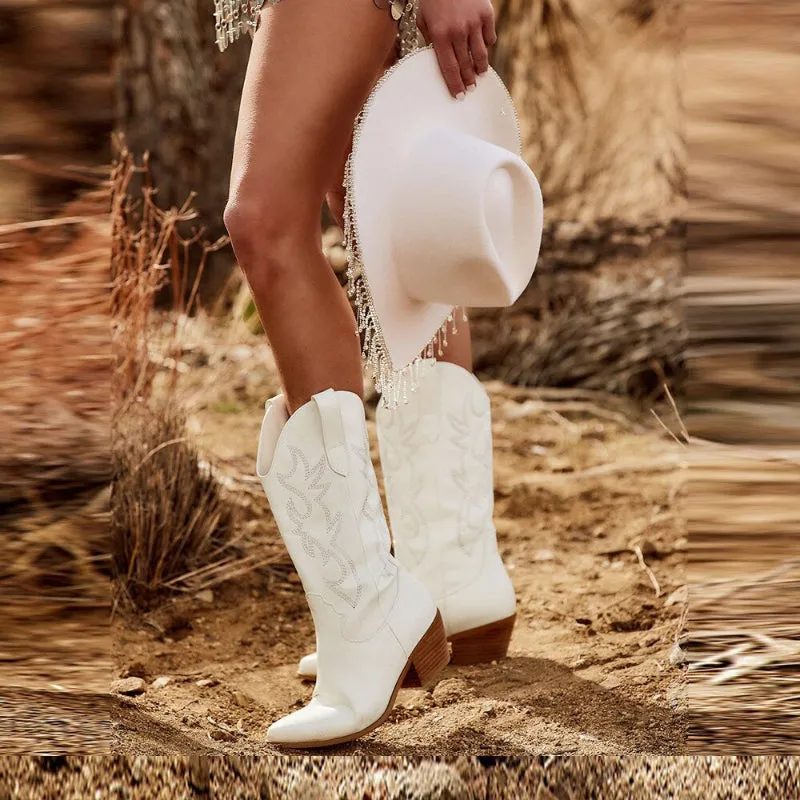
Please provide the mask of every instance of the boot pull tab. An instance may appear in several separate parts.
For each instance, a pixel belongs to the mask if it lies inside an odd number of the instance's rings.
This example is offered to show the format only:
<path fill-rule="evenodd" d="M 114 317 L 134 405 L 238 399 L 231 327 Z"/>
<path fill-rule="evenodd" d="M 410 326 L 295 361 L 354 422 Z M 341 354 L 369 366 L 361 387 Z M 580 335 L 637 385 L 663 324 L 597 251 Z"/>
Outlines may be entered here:
<path fill-rule="evenodd" d="M 319 412 L 323 436 L 324 445 L 328 462 L 331 468 L 341 476 L 347 476 L 348 472 L 349 462 L 344 427 L 342 420 L 341 411 L 336 393 L 332 388 L 312 396 Z"/>

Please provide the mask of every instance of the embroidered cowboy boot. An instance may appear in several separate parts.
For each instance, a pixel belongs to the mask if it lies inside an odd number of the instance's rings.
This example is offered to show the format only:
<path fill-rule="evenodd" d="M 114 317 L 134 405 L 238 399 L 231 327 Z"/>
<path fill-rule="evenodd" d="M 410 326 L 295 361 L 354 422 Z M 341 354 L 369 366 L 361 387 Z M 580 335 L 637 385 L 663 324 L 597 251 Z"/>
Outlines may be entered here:
<path fill-rule="evenodd" d="M 476 377 L 462 368 L 446 362 L 426 363 L 417 391 L 395 409 L 378 408 L 377 427 L 396 560 L 425 585 L 439 607 L 452 648 L 451 664 L 472 664 L 498 660 L 506 655 L 514 624 L 516 602 L 513 587 L 499 554 L 493 520 L 493 476 L 490 407 L 489 397 Z M 316 662 L 313 654 L 301 660 L 298 674 L 305 679 L 314 679 Z"/>
<path fill-rule="evenodd" d="M 363 402 L 351 392 L 329 390 L 318 394 L 289 417 L 282 395 L 268 402 L 260 436 L 257 469 L 279 529 L 303 585 L 316 629 L 317 657 L 317 683 L 309 705 L 275 722 L 268 730 L 268 742 L 299 748 L 328 746 L 354 740 L 379 726 L 390 715 L 400 684 L 430 685 L 449 661 L 445 633 L 437 607 L 426 588 L 390 555 L 390 538 L 370 457 Z"/>

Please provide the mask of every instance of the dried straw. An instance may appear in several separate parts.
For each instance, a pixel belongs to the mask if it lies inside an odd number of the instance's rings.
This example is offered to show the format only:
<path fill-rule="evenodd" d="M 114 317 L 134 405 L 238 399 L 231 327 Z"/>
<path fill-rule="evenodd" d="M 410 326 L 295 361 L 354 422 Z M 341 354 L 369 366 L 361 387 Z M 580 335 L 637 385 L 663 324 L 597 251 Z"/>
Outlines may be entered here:
<path fill-rule="evenodd" d="M 690 656 L 690 693 L 692 714 L 689 747 L 696 752 L 737 752 L 758 755 L 773 753 L 797 753 L 797 732 L 800 719 L 800 583 L 800 560 L 797 555 L 797 532 L 800 521 L 797 498 L 800 487 L 800 458 L 796 452 L 706 444 L 688 447 L 691 487 L 687 508 L 692 543 L 690 557 L 690 619 L 684 645 Z"/>
<path fill-rule="evenodd" d="M 195 298 L 207 255 L 218 245 L 202 242 L 202 229 L 185 236 L 180 231 L 196 217 L 189 198 L 180 208 L 160 209 L 156 203 L 156 192 L 150 181 L 146 158 L 140 167 L 121 141 L 113 175 L 112 329 L 115 359 L 114 383 L 112 532 L 119 590 L 134 601 L 148 602 L 168 584 L 174 588 L 198 587 L 198 568 L 223 564 L 236 569 L 227 537 L 232 521 L 231 508 L 214 473 L 187 439 L 185 417 L 179 384 L 179 358 L 181 323 L 190 309 L 183 306 L 182 297 Z M 176 303 L 168 336 L 155 341 L 153 312 L 154 298 L 169 275 Z M 190 264 L 198 249 L 200 267 L 191 291 L 186 284 Z"/>

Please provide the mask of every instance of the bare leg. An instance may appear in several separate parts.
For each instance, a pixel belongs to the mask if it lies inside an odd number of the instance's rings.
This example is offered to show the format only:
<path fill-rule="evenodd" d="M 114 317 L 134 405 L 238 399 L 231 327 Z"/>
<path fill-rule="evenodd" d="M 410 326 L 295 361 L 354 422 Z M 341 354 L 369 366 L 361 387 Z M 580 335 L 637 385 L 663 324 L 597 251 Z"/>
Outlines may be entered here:
<path fill-rule="evenodd" d="M 370 0 L 289 0 L 263 12 L 260 27 L 255 37 L 246 76 L 235 141 L 230 197 L 224 219 L 238 260 L 247 277 L 276 360 L 290 410 L 294 411 L 315 393 L 330 388 L 362 394 L 363 386 L 359 347 L 350 306 L 321 250 L 319 223 L 321 204 L 337 177 L 352 134 L 353 121 L 392 50 L 397 29 L 387 12 L 377 9 Z"/>

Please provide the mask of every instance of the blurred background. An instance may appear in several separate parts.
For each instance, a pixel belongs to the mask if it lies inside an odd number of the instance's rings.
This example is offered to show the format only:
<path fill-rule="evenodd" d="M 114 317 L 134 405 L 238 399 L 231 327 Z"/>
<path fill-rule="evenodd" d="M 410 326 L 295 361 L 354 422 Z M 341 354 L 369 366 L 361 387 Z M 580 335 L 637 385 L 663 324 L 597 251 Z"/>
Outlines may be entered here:
<path fill-rule="evenodd" d="M 30 2 L 3 0 L 0 4 L 0 397 L 2 444 L 0 455 L 0 752 L 48 752 L 48 747 L 89 753 L 108 752 L 111 726 L 106 692 L 111 662 L 108 626 L 111 565 L 109 527 L 111 350 L 109 332 L 109 261 L 111 249 L 108 182 L 113 114 L 112 13 L 108 3 Z"/>
<path fill-rule="evenodd" d="M 711 0 L 694 9 L 674 0 L 495 0 L 499 38 L 492 60 L 518 106 L 526 158 L 542 183 L 546 206 L 545 242 L 533 282 L 514 308 L 472 310 L 476 367 L 493 400 L 498 538 L 517 587 L 522 613 L 507 669 L 493 677 L 454 671 L 437 696 L 408 694 L 397 717 L 358 752 L 412 753 L 440 729 L 437 753 L 681 752 L 795 751 L 797 641 L 797 422 L 798 367 L 796 258 L 797 102 L 789 88 L 799 67 L 790 32 L 798 14 L 788 1 Z M 236 116 L 249 44 L 217 52 L 209 2 L 0 0 L 0 282 L 4 448 L 0 460 L 0 602 L 8 609 L 0 662 L 3 690 L 28 724 L 0 734 L 0 751 L 19 752 L 42 740 L 62 751 L 179 752 L 261 753 L 265 724 L 311 692 L 293 680 L 294 660 L 314 643 L 300 588 L 251 469 L 263 401 L 279 388 L 272 358 L 222 226 Z M 340 232 L 323 211 L 320 234 L 332 268 L 342 277 L 345 264 Z M 110 728 L 106 692 L 112 683 L 116 718 Z M 780 707 L 785 725 L 762 729 Z"/>
<path fill-rule="evenodd" d="M 688 268 L 685 284 L 689 338 L 686 424 L 697 441 L 690 449 L 686 512 L 690 541 L 689 582 L 692 588 L 688 628 L 690 632 L 689 750 L 695 752 L 798 753 L 800 634 L 795 610 L 800 602 L 800 507 L 795 500 L 800 487 L 799 410 L 800 330 L 800 242 L 797 223 L 800 181 L 799 97 L 787 88 L 800 77 L 800 55 L 793 43 L 800 17 L 796 4 L 780 0 L 757 4 L 741 0 L 713 0 L 688 6 L 684 103 L 689 157 Z"/>

